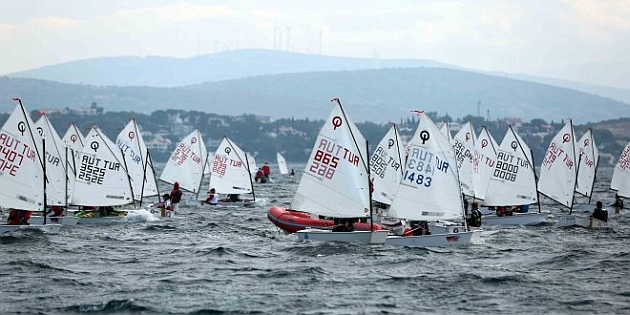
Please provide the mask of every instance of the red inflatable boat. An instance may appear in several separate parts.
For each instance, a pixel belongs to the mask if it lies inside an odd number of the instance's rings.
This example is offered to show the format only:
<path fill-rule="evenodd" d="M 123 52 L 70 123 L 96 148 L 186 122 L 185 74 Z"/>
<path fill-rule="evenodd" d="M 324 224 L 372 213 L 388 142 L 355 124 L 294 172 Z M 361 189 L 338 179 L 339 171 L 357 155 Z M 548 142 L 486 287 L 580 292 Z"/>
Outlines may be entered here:
<path fill-rule="evenodd" d="M 267 215 L 268 219 L 278 227 L 289 233 L 293 233 L 308 228 L 332 228 L 334 224 L 333 220 L 320 219 L 315 217 L 313 219 L 310 214 L 279 207 L 273 207 L 268 210 Z M 354 223 L 354 229 L 361 231 L 370 231 L 370 224 L 368 223 L 356 222 L 358 223 Z M 376 224 L 373 224 L 373 230 L 378 230 L 382 229 L 380 225 Z"/>

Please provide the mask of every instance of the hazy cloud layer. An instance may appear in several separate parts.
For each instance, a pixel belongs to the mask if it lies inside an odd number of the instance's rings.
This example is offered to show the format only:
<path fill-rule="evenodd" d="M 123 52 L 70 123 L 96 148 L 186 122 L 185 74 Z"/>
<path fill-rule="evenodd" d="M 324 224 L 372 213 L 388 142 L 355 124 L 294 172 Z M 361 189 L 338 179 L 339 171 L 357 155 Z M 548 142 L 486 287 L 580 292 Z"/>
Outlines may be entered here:
<path fill-rule="evenodd" d="M 28 0 L 5 3 L 0 13 L 0 75 L 50 64 L 103 56 L 146 55 L 185 57 L 242 48 L 288 49 L 292 51 L 343 56 L 389 58 L 423 58 L 481 70 L 517 72 L 554 77 L 589 83 L 630 88 L 630 6 L 626 0 L 592 1 L 588 0 L 456 1 L 310 1 L 198 1 L 136 0 L 122 1 L 70 0 L 49 1 Z"/>

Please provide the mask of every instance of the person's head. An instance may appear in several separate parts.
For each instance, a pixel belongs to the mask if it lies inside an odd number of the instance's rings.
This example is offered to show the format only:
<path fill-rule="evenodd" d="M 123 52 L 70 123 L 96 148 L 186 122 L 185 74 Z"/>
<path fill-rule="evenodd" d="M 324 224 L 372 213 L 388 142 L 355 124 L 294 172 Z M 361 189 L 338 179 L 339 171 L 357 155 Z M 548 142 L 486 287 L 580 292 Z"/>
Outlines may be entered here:
<path fill-rule="evenodd" d="M 598 208 L 602 208 L 603 205 L 601 201 L 597 201 L 596 206 Z"/>
<path fill-rule="evenodd" d="M 473 203 L 472 201 L 472 207 L 473 209 L 478 208 L 479 205 L 478 202 L 474 201 Z"/>
<path fill-rule="evenodd" d="M 211 188 L 209 191 L 209 193 L 215 194 L 214 193 L 216 192 L 215 188 Z"/>
<path fill-rule="evenodd" d="M 168 194 L 163 194 L 162 196 L 164 200 L 166 200 L 170 199 L 170 195 Z"/>
<path fill-rule="evenodd" d="M 178 182 L 175 182 L 173 188 L 175 189 L 179 189 L 180 186 Z"/>
<path fill-rule="evenodd" d="M 616 192 L 615 197 L 617 199 L 619 199 L 620 198 L 618 194 Z"/>

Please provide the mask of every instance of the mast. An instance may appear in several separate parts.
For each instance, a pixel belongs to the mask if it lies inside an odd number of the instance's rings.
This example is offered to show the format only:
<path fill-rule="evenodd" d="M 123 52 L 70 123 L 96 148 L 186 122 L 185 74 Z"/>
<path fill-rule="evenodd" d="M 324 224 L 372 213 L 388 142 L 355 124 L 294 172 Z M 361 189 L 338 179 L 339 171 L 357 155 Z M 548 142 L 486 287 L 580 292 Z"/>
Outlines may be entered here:
<path fill-rule="evenodd" d="M 122 149 L 120 149 L 126 174 L 127 174 L 127 176 L 129 187 L 131 191 L 131 199 L 135 209 L 136 207 L 136 205 L 134 195 L 133 188 L 131 180 L 132 180 L 127 168 L 126 159 L 124 153 Z"/>
<path fill-rule="evenodd" d="M 374 225 L 373 218 L 373 209 L 372 194 L 373 184 L 371 180 L 370 167 L 370 161 L 368 158 L 367 163 L 367 170 L 368 174 L 367 178 L 368 184 L 368 189 L 370 217 L 370 230 L 372 233 L 373 229 L 373 223 Z M 367 139 L 365 144 L 366 146 L 367 156 L 371 156 L 369 154 L 369 147 Z"/>
<path fill-rule="evenodd" d="M 199 182 L 199 186 L 198 186 L 196 199 L 198 200 L 199 198 L 199 193 L 200 193 L 203 180 L 204 175 L 207 162 L 208 157 L 210 153 L 211 152 L 207 152 L 206 154 L 205 161 L 204 159 L 201 175 L 201 179 Z"/>
<path fill-rule="evenodd" d="M 256 199 L 255 194 L 255 192 L 251 176 L 251 172 L 249 168 L 248 157 L 247 159 L 247 154 L 245 154 L 245 162 L 246 168 L 248 172 L 249 176 L 250 186 L 252 189 L 252 193 L 254 200 Z M 230 144 L 231 146 L 231 143 Z"/>
<path fill-rule="evenodd" d="M 140 135 L 136 121 L 134 118 L 132 118 L 135 135 L 136 142 L 141 159 L 145 161 L 143 165 L 143 176 L 141 188 L 139 206 L 142 207 L 143 198 L 145 182 L 147 178 L 146 174 L 146 170 L 148 162 L 148 155 L 145 160 L 142 157 L 142 153 L 140 143 Z M 158 195 L 158 200 L 160 197 L 158 193 Z M 133 197 L 133 192 L 132 195 Z"/>
<path fill-rule="evenodd" d="M 64 193 L 64 206 L 66 209 L 67 212 L 68 202 L 68 183 L 69 179 L 68 174 L 68 147 L 64 145 L 65 147 L 65 170 L 66 170 L 65 174 Z"/>
<path fill-rule="evenodd" d="M 44 226 L 47 222 L 47 208 L 47 186 L 46 184 L 47 180 L 46 167 L 46 163 L 44 163 L 43 166 L 43 212 L 42 210 L 43 216 L 43 222 Z M 42 141 L 42 145 L 45 152 L 45 139 L 43 136 Z"/>
<path fill-rule="evenodd" d="M 160 202 L 161 197 L 158 184 L 156 175 L 155 170 L 153 166 L 152 160 L 150 157 L 150 153 L 147 147 L 147 160 L 150 160 L 151 162 L 151 170 L 153 174 L 154 181 L 156 188 L 157 192 L 158 202 Z"/>

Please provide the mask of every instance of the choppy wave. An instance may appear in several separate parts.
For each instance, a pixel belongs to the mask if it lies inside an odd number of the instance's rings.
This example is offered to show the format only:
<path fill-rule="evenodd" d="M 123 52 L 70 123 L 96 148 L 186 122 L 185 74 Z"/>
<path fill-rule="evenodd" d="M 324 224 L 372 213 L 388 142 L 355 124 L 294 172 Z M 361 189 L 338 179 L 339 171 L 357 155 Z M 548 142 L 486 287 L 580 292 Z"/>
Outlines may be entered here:
<path fill-rule="evenodd" d="M 0 291 L 2 295 L 0 314 L 337 314 L 430 314 L 545 313 L 564 314 L 587 313 L 630 313 L 630 254 L 628 247 L 630 236 L 630 214 L 611 215 L 610 228 L 598 230 L 571 228 L 557 228 L 551 223 L 534 227 L 485 228 L 475 245 L 462 248 L 409 248 L 309 242 L 298 242 L 295 235 L 286 235 L 266 219 L 266 205 L 252 208 L 213 208 L 183 205 L 173 219 L 154 221 L 141 219 L 119 224 L 64 227 L 57 236 L 27 230 L 0 237 Z M 274 184 L 257 185 L 257 196 L 273 205 L 290 203 L 298 182 L 277 176 Z M 543 199 L 542 208 L 558 217 L 565 210 Z M 600 187 L 593 199 L 611 200 L 612 194 Z"/>

